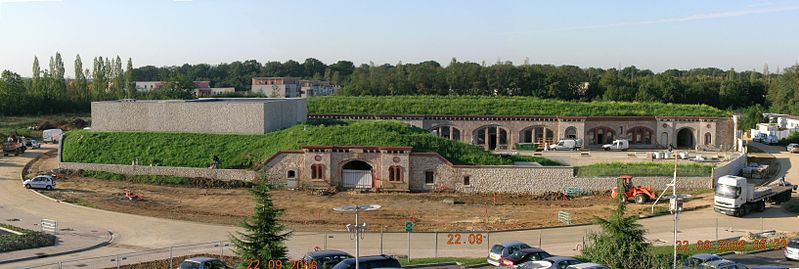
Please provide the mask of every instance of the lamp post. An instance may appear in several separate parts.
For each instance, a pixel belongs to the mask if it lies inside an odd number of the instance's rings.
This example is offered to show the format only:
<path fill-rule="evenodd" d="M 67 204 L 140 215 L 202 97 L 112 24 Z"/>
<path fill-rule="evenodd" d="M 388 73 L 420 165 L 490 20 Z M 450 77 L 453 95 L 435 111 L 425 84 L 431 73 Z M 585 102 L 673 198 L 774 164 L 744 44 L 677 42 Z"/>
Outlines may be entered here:
<path fill-rule="evenodd" d="M 355 268 L 359 269 L 359 244 L 361 233 L 366 231 L 368 227 L 366 223 L 359 224 L 359 211 L 367 211 L 376 210 L 382 207 L 379 205 L 374 204 L 370 205 L 359 205 L 345 206 L 332 209 L 338 212 L 355 212 L 355 224 L 346 224 L 347 231 L 351 233 L 354 232 L 355 234 L 356 249 L 355 262 Z"/>

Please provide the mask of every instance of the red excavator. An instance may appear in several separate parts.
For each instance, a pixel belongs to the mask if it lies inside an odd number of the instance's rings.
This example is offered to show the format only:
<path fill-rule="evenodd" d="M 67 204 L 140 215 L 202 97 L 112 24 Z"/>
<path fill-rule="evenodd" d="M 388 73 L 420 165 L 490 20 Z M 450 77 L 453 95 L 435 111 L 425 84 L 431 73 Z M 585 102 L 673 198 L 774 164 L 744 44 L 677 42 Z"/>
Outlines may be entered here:
<path fill-rule="evenodd" d="M 627 175 L 616 178 L 620 181 L 622 181 L 624 188 L 623 194 L 627 201 L 633 199 L 635 203 L 642 204 L 647 202 L 651 199 L 655 199 L 656 198 L 655 194 L 652 190 L 651 186 L 634 186 L 632 179 L 634 177 Z M 614 187 L 611 194 L 612 198 L 617 198 L 619 194 L 618 191 L 618 187 Z"/>

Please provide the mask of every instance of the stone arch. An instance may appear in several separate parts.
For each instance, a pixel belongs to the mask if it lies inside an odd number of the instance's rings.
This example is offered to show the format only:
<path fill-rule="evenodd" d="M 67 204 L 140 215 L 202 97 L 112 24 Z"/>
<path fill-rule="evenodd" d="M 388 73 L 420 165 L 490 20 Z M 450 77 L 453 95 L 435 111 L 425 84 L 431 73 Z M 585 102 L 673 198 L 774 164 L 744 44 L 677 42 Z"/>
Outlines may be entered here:
<path fill-rule="evenodd" d="M 653 144 L 655 140 L 655 131 L 647 127 L 643 126 L 636 126 L 628 129 L 625 134 L 631 145 L 632 144 L 644 144 L 646 145 Z"/>
<path fill-rule="evenodd" d="M 578 138 L 577 135 L 577 130 L 575 126 L 568 126 L 564 131 L 564 138 L 569 138 L 574 139 Z"/>
<path fill-rule="evenodd" d="M 612 143 L 613 140 L 616 139 L 616 131 L 611 128 L 603 126 L 598 126 L 588 130 L 587 135 L 588 144 L 595 145 L 599 145 Z"/>
<path fill-rule="evenodd" d="M 502 126 L 498 125 L 484 125 L 474 130 L 472 134 L 472 144 L 482 146 L 486 149 L 490 150 L 494 150 L 498 148 L 508 148 L 509 140 L 508 129 Z"/>
<path fill-rule="evenodd" d="M 519 143 L 537 143 L 542 144 L 547 143 L 552 144 L 555 140 L 555 131 L 552 129 L 545 126 L 539 125 L 533 125 L 535 126 L 530 126 L 522 130 L 519 135 L 520 138 Z"/>
<path fill-rule="evenodd" d="M 695 137 L 693 128 L 688 127 L 684 127 L 677 130 L 676 139 L 676 148 L 686 148 L 693 149 L 696 145 Z"/>
<path fill-rule="evenodd" d="M 441 125 L 436 125 L 429 130 L 435 135 L 439 137 L 446 138 L 451 140 L 460 141 L 462 137 L 462 133 L 461 129 L 455 126 L 443 124 Z"/>
<path fill-rule="evenodd" d="M 372 188 L 375 186 L 374 169 L 373 165 L 366 161 L 355 159 L 349 159 L 341 162 L 340 161 L 342 184 L 344 188 Z"/>

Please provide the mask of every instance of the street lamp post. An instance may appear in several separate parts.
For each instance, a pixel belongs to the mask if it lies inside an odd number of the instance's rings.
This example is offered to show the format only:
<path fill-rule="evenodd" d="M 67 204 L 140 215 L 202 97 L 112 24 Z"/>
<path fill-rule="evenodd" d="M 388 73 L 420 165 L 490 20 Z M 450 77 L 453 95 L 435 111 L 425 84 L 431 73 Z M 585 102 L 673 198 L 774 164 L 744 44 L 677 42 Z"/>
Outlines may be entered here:
<path fill-rule="evenodd" d="M 355 242 L 356 246 L 355 257 L 355 268 L 359 269 L 359 244 L 361 233 L 366 231 L 368 228 L 367 223 L 359 224 L 359 211 L 369 211 L 378 209 L 382 206 L 374 204 L 370 205 L 356 205 L 339 207 L 334 209 L 335 211 L 340 212 L 355 212 L 355 224 L 346 224 L 347 231 L 351 233 L 354 232 L 355 234 Z"/>

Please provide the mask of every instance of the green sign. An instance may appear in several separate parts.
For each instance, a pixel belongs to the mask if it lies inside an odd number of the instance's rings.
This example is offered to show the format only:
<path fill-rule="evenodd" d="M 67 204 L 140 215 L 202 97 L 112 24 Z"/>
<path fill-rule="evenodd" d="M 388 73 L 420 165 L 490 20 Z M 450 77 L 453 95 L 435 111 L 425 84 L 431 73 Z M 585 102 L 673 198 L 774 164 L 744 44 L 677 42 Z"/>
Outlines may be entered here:
<path fill-rule="evenodd" d="M 413 231 L 413 222 L 410 221 L 406 221 L 405 224 L 405 232 L 409 233 Z"/>

